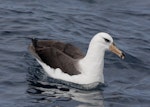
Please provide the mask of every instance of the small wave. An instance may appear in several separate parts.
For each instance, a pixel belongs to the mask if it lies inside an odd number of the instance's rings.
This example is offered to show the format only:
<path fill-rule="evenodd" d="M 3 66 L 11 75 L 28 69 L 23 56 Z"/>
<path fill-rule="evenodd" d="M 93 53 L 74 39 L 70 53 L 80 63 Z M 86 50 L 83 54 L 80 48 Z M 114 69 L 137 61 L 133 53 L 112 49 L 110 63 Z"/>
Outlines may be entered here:
<path fill-rule="evenodd" d="M 83 85 L 79 84 L 73 83 L 65 81 L 53 79 L 53 78 L 48 77 L 47 79 L 49 83 L 54 83 L 54 82 L 59 84 L 66 85 L 68 87 L 70 87 L 82 90 L 102 90 L 102 89 L 105 85 L 99 82 L 97 82 L 89 84 L 81 84 Z"/>

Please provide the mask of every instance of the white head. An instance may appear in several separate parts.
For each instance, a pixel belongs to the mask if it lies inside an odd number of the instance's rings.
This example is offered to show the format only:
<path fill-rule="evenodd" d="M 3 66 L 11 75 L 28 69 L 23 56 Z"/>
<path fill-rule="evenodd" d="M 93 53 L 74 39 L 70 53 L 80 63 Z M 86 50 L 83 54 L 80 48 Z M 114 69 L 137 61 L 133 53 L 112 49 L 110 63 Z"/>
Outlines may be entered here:
<path fill-rule="evenodd" d="M 119 50 L 115 45 L 113 41 L 113 39 L 109 34 L 104 32 L 101 32 L 97 34 L 92 38 L 90 45 L 90 47 L 97 47 L 97 50 L 99 47 L 99 50 L 110 50 L 111 51 L 123 59 L 124 59 L 124 53 L 123 55 L 122 51 Z"/>
<path fill-rule="evenodd" d="M 102 48 L 106 50 L 110 48 L 108 47 L 113 43 L 113 39 L 112 38 L 109 34 L 104 32 L 101 32 L 97 34 L 92 38 L 91 43 L 91 44 L 95 45 L 95 43 L 98 47 L 98 45 L 103 47 L 100 48 L 104 47 Z"/>

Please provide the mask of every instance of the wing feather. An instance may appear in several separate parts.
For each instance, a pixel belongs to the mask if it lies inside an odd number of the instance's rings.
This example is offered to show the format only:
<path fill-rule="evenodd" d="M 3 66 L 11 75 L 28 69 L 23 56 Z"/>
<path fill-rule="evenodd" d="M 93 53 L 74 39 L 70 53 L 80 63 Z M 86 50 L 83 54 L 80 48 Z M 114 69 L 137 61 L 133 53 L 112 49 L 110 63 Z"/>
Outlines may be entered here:
<path fill-rule="evenodd" d="M 82 53 L 79 49 L 70 44 L 66 44 L 61 42 L 50 40 L 35 40 L 37 41 L 33 41 L 32 45 L 29 46 L 30 51 L 34 56 L 42 61 L 48 65 L 53 68 L 59 68 L 64 72 L 69 74 L 70 75 L 76 75 L 81 73 L 77 70 L 77 67 L 76 63 L 77 59 L 83 58 L 84 55 Z"/>

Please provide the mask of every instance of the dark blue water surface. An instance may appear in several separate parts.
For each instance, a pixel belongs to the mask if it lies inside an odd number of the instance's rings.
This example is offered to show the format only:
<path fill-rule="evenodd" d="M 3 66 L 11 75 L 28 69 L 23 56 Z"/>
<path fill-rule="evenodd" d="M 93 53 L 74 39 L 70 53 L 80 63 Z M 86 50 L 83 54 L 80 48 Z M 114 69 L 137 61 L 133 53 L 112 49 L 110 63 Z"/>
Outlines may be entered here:
<path fill-rule="evenodd" d="M 0 0 L 0 107 L 150 107 L 150 0 Z M 105 77 L 105 82 L 107 86 L 102 89 L 104 90 L 96 89 L 87 91 L 74 88 L 54 82 L 50 82 L 42 71 L 41 67 L 29 53 L 28 50 L 28 46 L 31 42 L 29 38 L 33 37 L 34 38 L 55 39 L 71 43 L 81 48 L 85 53 L 89 42 L 93 35 L 102 31 L 111 34 L 117 46 L 124 51 L 126 55 L 126 59 L 122 60 L 110 52 L 106 52 L 104 73 Z"/>

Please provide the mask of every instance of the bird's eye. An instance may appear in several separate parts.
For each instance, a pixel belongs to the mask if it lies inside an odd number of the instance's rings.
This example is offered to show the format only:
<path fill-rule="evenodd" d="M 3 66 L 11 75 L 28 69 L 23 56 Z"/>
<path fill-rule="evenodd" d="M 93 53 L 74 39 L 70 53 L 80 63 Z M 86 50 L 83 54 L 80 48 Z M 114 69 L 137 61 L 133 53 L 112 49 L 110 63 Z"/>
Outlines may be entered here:
<path fill-rule="evenodd" d="M 108 39 L 104 38 L 105 42 L 109 43 L 111 41 Z"/>

